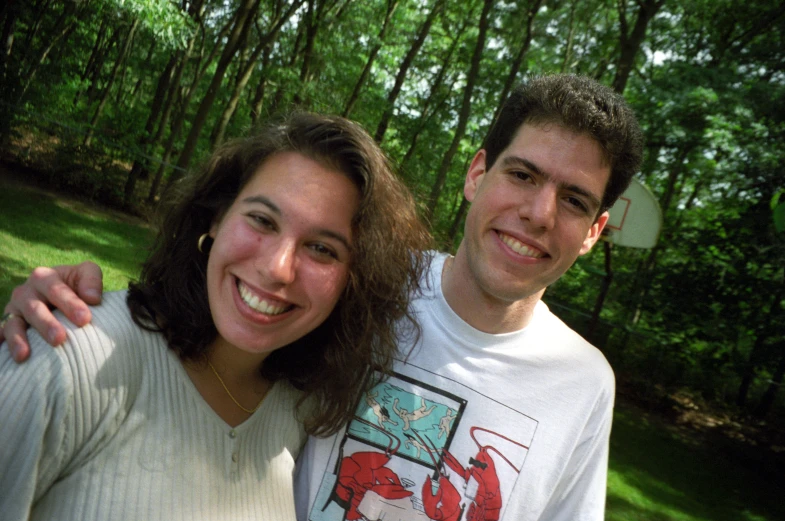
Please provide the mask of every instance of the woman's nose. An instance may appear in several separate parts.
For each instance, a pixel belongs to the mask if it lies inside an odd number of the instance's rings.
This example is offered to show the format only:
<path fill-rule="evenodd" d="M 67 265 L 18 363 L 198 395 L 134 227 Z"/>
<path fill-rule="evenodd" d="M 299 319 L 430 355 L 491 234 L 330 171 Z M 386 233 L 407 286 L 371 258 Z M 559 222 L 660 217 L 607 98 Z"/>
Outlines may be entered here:
<path fill-rule="evenodd" d="M 294 281 L 296 274 L 296 245 L 287 241 L 280 241 L 267 257 L 267 265 L 265 271 L 271 282 L 282 284 L 289 284 Z"/>

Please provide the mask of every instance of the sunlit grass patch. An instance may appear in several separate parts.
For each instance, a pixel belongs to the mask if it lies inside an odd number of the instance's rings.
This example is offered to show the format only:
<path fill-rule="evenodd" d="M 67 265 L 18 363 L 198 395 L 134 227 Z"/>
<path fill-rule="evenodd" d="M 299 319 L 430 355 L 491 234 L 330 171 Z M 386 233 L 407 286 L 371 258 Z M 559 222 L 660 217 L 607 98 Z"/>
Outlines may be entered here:
<path fill-rule="evenodd" d="M 706 444 L 699 439 L 665 427 L 656 421 L 649 422 L 641 412 L 618 406 L 616 411 L 611 441 L 611 448 L 606 519 L 610 521 L 772 521 L 785 519 L 785 505 L 782 501 L 783 481 L 782 476 L 771 476 L 756 467 L 754 463 L 745 461 L 721 445 Z"/>
<path fill-rule="evenodd" d="M 147 255 L 147 247 L 153 235 L 148 226 L 119 217 L 112 212 L 97 209 L 83 203 L 61 200 L 50 194 L 23 186 L 4 178 L 0 172 L 0 267 L 0 304 L 7 301 L 13 288 L 24 281 L 33 267 L 76 263 L 90 259 L 102 267 L 104 274 L 104 290 L 113 290 L 126 287 L 129 280 L 137 275 L 140 265 Z"/>

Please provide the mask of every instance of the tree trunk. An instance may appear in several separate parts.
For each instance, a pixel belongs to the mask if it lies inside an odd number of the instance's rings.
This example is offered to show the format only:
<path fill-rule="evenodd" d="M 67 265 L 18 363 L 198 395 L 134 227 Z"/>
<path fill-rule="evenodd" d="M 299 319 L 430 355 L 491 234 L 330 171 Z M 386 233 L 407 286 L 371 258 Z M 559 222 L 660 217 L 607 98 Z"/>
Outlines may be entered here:
<path fill-rule="evenodd" d="M 569 63 L 572 57 L 572 51 L 575 33 L 575 12 L 578 0 L 573 0 L 570 7 L 569 26 L 568 34 L 566 39 L 564 56 L 560 70 L 561 73 L 565 73 L 570 67 Z"/>
<path fill-rule="evenodd" d="M 465 132 L 470 114 L 472 94 L 479 72 L 482 54 L 484 49 L 489 21 L 489 14 L 493 4 L 493 0 L 484 0 L 483 7 L 478 26 L 479 30 L 478 36 L 467 75 L 459 118 L 452 142 L 437 172 L 435 181 L 430 194 L 426 210 L 428 220 L 432 221 L 450 166 Z"/>
<path fill-rule="evenodd" d="M 756 338 L 747 360 L 743 367 L 742 374 L 742 380 L 737 393 L 736 404 L 740 407 L 745 407 L 747 403 L 749 389 L 757 374 L 758 367 L 762 360 L 765 343 L 771 336 L 770 332 L 777 329 L 773 325 L 776 321 L 777 314 L 775 311 L 785 295 L 785 287 L 780 286 L 777 291 L 773 294 L 768 307 L 768 311 L 763 318 L 764 322 L 757 327 L 752 327 L 757 333 Z M 774 332 L 779 336 L 779 332 Z"/>
<path fill-rule="evenodd" d="M 103 16 L 89 57 L 87 63 L 82 71 L 81 78 L 83 81 L 92 76 L 95 65 L 98 61 L 103 44 L 106 37 L 106 33 L 108 28 L 107 18 Z M 78 100 L 78 94 L 74 101 L 75 105 Z"/>
<path fill-rule="evenodd" d="M 587 339 L 598 348 L 600 348 L 597 330 L 600 320 L 601 312 L 606 298 L 613 280 L 612 261 L 612 244 L 608 241 L 602 241 L 603 245 L 604 255 L 605 274 L 603 277 L 600 291 L 596 300 L 587 332 Z"/>
<path fill-rule="evenodd" d="M 251 107 L 250 114 L 251 127 L 256 126 L 261 114 L 263 107 L 267 81 L 267 76 L 265 73 L 268 68 L 272 50 L 272 46 L 267 46 L 263 52 L 262 61 L 262 73 L 254 93 L 254 96 L 250 104 Z"/>
<path fill-rule="evenodd" d="M 238 8 L 235 18 L 235 22 L 217 65 L 213 77 L 193 119 L 192 126 L 184 144 L 177 163 L 178 169 L 173 172 L 170 178 L 169 185 L 182 176 L 182 172 L 188 168 L 197 144 L 200 133 L 205 124 L 209 111 L 213 104 L 220 88 L 224 75 L 236 53 L 242 45 L 250 28 L 253 24 L 260 0 L 243 0 Z"/>
<path fill-rule="evenodd" d="M 313 59 L 313 51 L 319 27 L 317 17 L 323 3 L 316 6 L 318 0 L 308 0 L 308 5 L 304 19 L 305 27 L 305 43 L 302 52 L 303 60 L 300 68 L 299 83 L 299 87 L 293 99 L 294 103 L 299 106 L 302 102 L 301 92 L 305 84 L 309 82 L 311 73 L 311 67 Z M 283 90 L 279 90 L 279 95 L 283 96 Z M 276 100 L 276 108 L 280 100 Z"/>
<path fill-rule="evenodd" d="M 177 56 L 172 56 L 166 66 L 159 78 L 154 96 L 148 117 L 146 121 L 143 133 L 138 142 L 139 149 L 144 152 L 147 151 L 151 139 L 154 126 L 160 112 L 170 84 L 172 80 L 173 73 L 177 60 Z M 137 181 L 140 177 L 145 169 L 143 162 L 136 158 L 130 171 L 124 187 L 124 203 L 127 207 L 132 203 L 133 195 Z"/>
<path fill-rule="evenodd" d="M 137 96 L 145 79 L 144 75 L 140 75 L 130 92 L 123 88 L 126 78 L 127 69 L 125 67 L 122 73 L 117 91 L 116 102 L 119 106 L 123 103 L 126 96 L 131 97 L 127 107 L 132 108 L 137 100 Z M 145 59 L 145 63 L 151 63 L 157 46 L 157 42 L 154 39 L 150 41 L 150 45 Z"/>
<path fill-rule="evenodd" d="M 185 50 L 179 53 L 174 71 L 173 77 L 168 86 L 162 106 L 163 110 L 157 124 L 156 130 L 149 145 L 154 146 L 160 142 L 167 127 L 173 110 L 178 104 L 177 99 L 183 98 L 182 108 L 181 112 L 185 111 L 196 87 L 196 82 L 192 82 L 185 96 L 181 96 L 181 85 L 182 77 L 188 62 L 192 54 L 195 43 L 195 38 L 192 38 Z"/>
<path fill-rule="evenodd" d="M 22 88 L 17 97 L 17 102 L 22 99 L 32 83 L 35 77 L 37 72 L 44 63 L 49 54 L 61 40 L 66 40 L 69 35 L 77 28 L 78 16 L 72 16 L 76 11 L 76 2 L 67 2 L 63 11 L 54 24 L 59 30 L 52 35 L 47 39 L 48 43 L 40 53 L 36 59 L 30 64 L 22 82 Z"/>
<path fill-rule="evenodd" d="M 123 45 L 116 59 L 100 100 L 92 119 L 84 142 L 85 146 L 90 146 L 95 128 L 99 120 L 106 103 L 109 98 L 110 92 L 121 66 L 124 64 L 133 42 L 136 30 L 139 24 L 139 18 L 134 18 L 126 36 Z"/>
<path fill-rule="evenodd" d="M 84 96 L 87 106 L 91 105 L 95 100 L 100 89 L 100 79 L 104 64 L 111 50 L 114 46 L 119 45 L 119 41 L 123 30 L 118 26 L 112 33 L 108 40 L 98 48 L 98 54 L 95 58 L 90 71 L 89 84 Z M 76 102 L 80 97 L 78 94 Z"/>
<path fill-rule="evenodd" d="M 504 85 L 499 97 L 500 101 L 491 121 L 495 121 L 501 111 L 501 109 L 513 86 L 517 80 L 517 76 L 523 63 L 526 54 L 530 46 L 533 36 L 533 22 L 542 5 L 542 0 L 533 0 L 532 4 L 527 12 L 526 23 L 526 33 L 523 39 L 520 47 L 512 63 Z"/>
<path fill-rule="evenodd" d="M 385 37 L 393 15 L 399 3 L 399 0 L 387 0 L 387 6 L 384 21 L 377 37 L 376 41 L 372 47 L 363 69 L 344 108 L 342 115 L 345 117 L 349 117 L 364 85 L 369 75 L 374 62 L 384 42 Z"/>
<path fill-rule="evenodd" d="M 767 388 L 763 395 L 754 412 L 755 416 L 762 419 L 768 416 L 777 394 L 782 386 L 785 375 L 785 343 L 780 342 L 777 347 L 780 351 L 780 357 L 778 363 Z"/>
<path fill-rule="evenodd" d="M 424 43 L 429 32 L 436 17 L 443 9 L 445 0 L 436 0 L 432 9 L 419 29 L 416 37 L 400 66 L 393 86 L 387 98 L 387 105 L 375 132 L 375 139 L 378 144 L 382 142 L 390 121 L 393 115 L 395 103 L 400 92 L 409 69 Z"/>
<path fill-rule="evenodd" d="M 273 25 L 265 35 L 260 40 L 255 48 L 250 55 L 243 70 L 240 72 L 231 96 L 224 110 L 219 119 L 212 136 L 212 142 L 213 146 L 222 143 L 224 139 L 226 129 L 237 108 L 239 101 L 244 90 L 254 71 L 260 55 L 262 51 L 271 47 L 281 28 L 284 24 L 302 4 L 304 0 L 299 0 L 292 3 L 287 11 L 274 21 Z"/>
<path fill-rule="evenodd" d="M 616 73 L 611 87 L 618 93 L 623 93 L 635 60 L 645 36 L 648 24 L 662 6 L 665 0 L 645 0 L 636 2 L 639 7 L 635 24 L 631 32 L 628 32 L 628 23 L 626 13 L 626 0 L 618 0 L 618 6 L 620 29 L 620 54 L 616 66 Z"/>
<path fill-rule="evenodd" d="M 36 12 L 32 13 L 32 17 L 33 22 L 28 29 L 23 44 L 23 49 L 31 49 L 42 23 L 45 19 L 44 13 L 46 13 L 51 7 L 52 0 L 45 0 L 39 4 L 34 4 L 34 6 L 39 8 Z M 64 9 L 69 9 L 73 6 L 64 6 Z M 59 27 L 56 22 L 55 27 Z"/>
<path fill-rule="evenodd" d="M 0 35 L 0 44 L 2 44 L 2 48 L 0 48 L 0 83 L 6 86 L 6 69 L 12 53 L 16 25 L 19 15 L 19 0 L 9 0 L 3 9 L 0 18 L 2 22 L 2 35 Z"/>
<path fill-rule="evenodd" d="M 736 405 L 742 408 L 746 407 L 750 387 L 756 376 L 757 371 L 757 367 L 760 361 L 760 353 L 767 337 L 760 333 L 756 338 L 747 361 L 744 365 L 742 373 L 742 379 L 737 392 Z"/>
<path fill-rule="evenodd" d="M 417 129 L 410 139 L 410 144 L 400 165 L 405 165 L 410 161 L 414 154 L 419 136 L 424 129 L 430 119 L 446 101 L 446 97 L 434 105 L 434 101 L 439 88 L 442 86 L 454 53 L 460 40 L 460 36 L 464 31 L 466 25 L 464 20 L 464 23 L 453 39 L 448 51 L 444 56 L 438 72 L 432 81 L 430 81 L 430 87 L 428 95 L 421 105 L 421 116 L 418 123 Z M 435 107 L 431 111 L 431 105 Z M 451 86 L 448 90 L 452 90 Z"/>

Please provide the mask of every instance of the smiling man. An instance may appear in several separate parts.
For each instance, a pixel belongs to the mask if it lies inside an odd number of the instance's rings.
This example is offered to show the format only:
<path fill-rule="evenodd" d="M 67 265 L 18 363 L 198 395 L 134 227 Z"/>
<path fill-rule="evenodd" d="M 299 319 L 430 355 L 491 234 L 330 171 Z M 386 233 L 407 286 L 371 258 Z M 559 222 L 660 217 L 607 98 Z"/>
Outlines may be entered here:
<path fill-rule="evenodd" d="M 467 214 L 464 237 L 454 256 L 434 252 L 425 292 L 411 301 L 423 331 L 415 344 L 401 338 L 400 353 L 392 374 L 369 391 L 373 404 L 358 396 L 356 419 L 335 437 L 309 439 L 297 465 L 298 518 L 316 521 L 348 519 L 558 521 L 603 520 L 614 389 L 613 372 L 602 354 L 550 312 L 541 299 L 544 291 L 597 242 L 608 218 L 608 210 L 628 185 L 641 162 L 642 136 L 635 116 L 619 94 L 589 78 L 567 75 L 540 76 L 516 89 L 507 100 L 482 149 L 475 156 L 466 175 L 464 193 L 471 206 Z M 96 266 L 88 264 L 79 269 L 62 268 L 28 282 L 5 309 L 15 315 L 6 325 L 4 335 L 23 351 L 23 318 L 44 332 L 59 327 L 39 299 L 42 294 L 59 304 L 70 318 L 87 309 L 59 280 L 84 281 L 80 293 L 98 276 Z M 433 413 L 407 422 L 383 423 L 376 421 L 375 410 L 426 408 Z"/>
<path fill-rule="evenodd" d="M 339 437 L 310 440 L 301 459 L 296 490 L 300 499 L 298 517 L 309 520 L 365 519 L 598 521 L 604 519 L 608 450 L 614 395 L 614 374 L 602 354 L 550 312 L 541 300 L 542 294 L 597 242 L 608 218 L 607 210 L 626 188 L 641 162 L 642 138 L 635 116 L 620 96 L 589 78 L 564 75 L 541 77 L 517 88 L 506 102 L 483 147 L 473 158 L 465 179 L 464 194 L 471 205 L 466 218 L 464 236 L 454 256 L 434 254 L 426 293 L 412 301 L 423 330 L 416 345 L 402 344 L 394 375 L 373 389 L 378 403 L 413 409 L 420 405 L 432 408 L 435 419 L 457 411 L 446 424 L 428 417 L 410 423 L 407 433 L 399 426 L 369 427 L 366 407 L 358 407 L 357 417 Z M 415 451 L 405 436 L 426 448 Z"/>

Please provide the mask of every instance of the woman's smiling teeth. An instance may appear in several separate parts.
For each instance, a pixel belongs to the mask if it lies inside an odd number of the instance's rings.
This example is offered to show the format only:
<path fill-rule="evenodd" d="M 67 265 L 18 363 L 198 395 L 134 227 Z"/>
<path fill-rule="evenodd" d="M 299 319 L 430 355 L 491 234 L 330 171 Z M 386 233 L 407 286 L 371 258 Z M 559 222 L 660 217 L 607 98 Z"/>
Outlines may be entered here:
<path fill-rule="evenodd" d="M 261 299 L 249 290 L 243 283 L 238 280 L 237 285 L 239 293 L 243 301 L 250 307 L 256 311 L 268 315 L 277 315 L 282 313 L 290 308 L 290 306 L 284 305 L 277 305 L 265 300 Z"/>
<path fill-rule="evenodd" d="M 542 252 L 525 245 L 512 237 L 499 232 L 497 233 L 503 243 L 512 249 L 512 250 L 521 255 L 536 258 L 541 258 L 546 255 Z"/>

